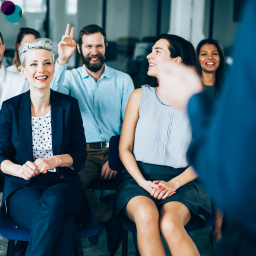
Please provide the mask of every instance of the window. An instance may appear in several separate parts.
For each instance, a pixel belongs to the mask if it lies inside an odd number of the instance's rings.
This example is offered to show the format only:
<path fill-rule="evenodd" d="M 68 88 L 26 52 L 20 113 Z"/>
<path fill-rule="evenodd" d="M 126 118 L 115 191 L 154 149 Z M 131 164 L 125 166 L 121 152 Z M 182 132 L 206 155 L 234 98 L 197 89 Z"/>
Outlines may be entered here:
<path fill-rule="evenodd" d="M 66 0 L 66 14 L 71 15 L 73 15 L 77 13 L 77 0 Z"/>

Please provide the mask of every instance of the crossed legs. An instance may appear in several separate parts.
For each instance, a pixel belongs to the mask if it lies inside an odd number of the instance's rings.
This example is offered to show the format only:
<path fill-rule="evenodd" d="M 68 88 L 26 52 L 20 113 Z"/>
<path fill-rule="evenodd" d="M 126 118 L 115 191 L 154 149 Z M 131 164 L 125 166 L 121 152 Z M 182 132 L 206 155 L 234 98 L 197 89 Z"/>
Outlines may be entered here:
<path fill-rule="evenodd" d="M 184 227 L 190 219 L 190 212 L 186 206 L 178 202 L 170 202 L 163 205 L 160 212 L 153 201 L 149 198 L 142 196 L 138 196 L 131 199 L 128 203 L 125 210 L 126 215 L 133 221 L 136 223 L 138 244 L 139 250 L 141 255 L 157 255 L 162 256 L 166 255 L 163 246 L 160 235 L 160 231 L 164 237 L 168 245 L 170 251 L 173 256 L 199 256 L 199 253 L 195 245 L 187 233 Z"/>
<path fill-rule="evenodd" d="M 31 238 L 25 255 L 41 256 L 50 255 L 59 255 L 66 256 L 73 255 L 75 244 L 77 227 L 76 220 L 82 212 L 84 207 L 85 197 L 82 191 L 74 185 L 65 183 L 61 183 L 49 187 L 45 190 L 35 185 L 25 187 L 19 190 L 10 198 L 9 205 L 9 212 L 12 219 L 19 224 L 27 229 L 31 230 Z"/>

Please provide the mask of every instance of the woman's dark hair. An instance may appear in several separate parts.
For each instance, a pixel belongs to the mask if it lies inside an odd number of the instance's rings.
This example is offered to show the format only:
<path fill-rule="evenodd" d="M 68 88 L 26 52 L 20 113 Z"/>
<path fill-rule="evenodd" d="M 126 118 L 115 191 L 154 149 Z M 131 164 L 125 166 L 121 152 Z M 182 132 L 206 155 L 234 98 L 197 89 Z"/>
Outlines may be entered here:
<path fill-rule="evenodd" d="M 192 66 L 195 67 L 199 75 L 201 76 L 201 67 L 199 63 L 198 57 L 195 50 L 194 46 L 188 41 L 183 38 L 176 35 L 168 34 L 163 34 L 159 36 L 159 39 L 166 39 L 169 43 L 169 47 L 170 55 L 172 58 L 181 57 L 183 63 L 188 66 Z"/>
<path fill-rule="evenodd" d="M 0 31 L 0 36 L 2 43 L 3 45 L 4 43 L 3 37 Z"/>
<path fill-rule="evenodd" d="M 206 44 L 210 44 L 215 45 L 215 46 L 217 49 L 220 57 L 220 61 L 218 69 L 216 71 L 215 79 L 215 83 L 216 93 L 220 93 L 222 86 L 224 79 L 225 81 L 226 73 L 226 69 L 224 53 L 222 48 L 216 40 L 212 39 L 205 39 L 201 41 L 200 41 L 196 49 L 199 58 L 199 54 L 202 46 Z"/>
<path fill-rule="evenodd" d="M 169 43 L 169 47 L 170 55 L 172 58 L 181 57 L 183 63 L 188 66 L 193 66 L 196 70 L 200 77 L 202 75 L 201 68 L 196 51 L 193 45 L 188 41 L 183 38 L 176 35 L 168 34 L 161 34 L 158 39 L 158 40 L 162 39 L 166 39 Z M 153 87 L 157 87 L 158 85 L 156 78 L 155 81 L 154 81 L 149 84 Z"/>
<path fill-rule="evenodd" d="M 82 28 L 79 33 L 79 46 L 81 50 L 82 44 L 83 42 L 82 41 L 83 35 L 89 35 L 94 34 L 99 32 L 103 35 L 104 41 L 105 46 L 107 42 L 106 34 L 104 30 L 99 26 L 94 24 L 90 24 L 92 25 L 88 25 Z"/>
<path fill-rule="evenodd" d="M 16 67 L 19 72 L 18 67 L 21 65 L 17 48 L 17 44 L 20 44 L 25 35 L 30 35 L 30 34 L 35 36 L 35 40 L 36 39 L 40 38 L 40 34 L 37 30 L 30 28 L 26 28 L 26 27 L 24 28 L 20 28 L 20 30 L 17 36 L 15 46 L 15 54 L 13 62 L 13 65 L 16 66 Z"/>

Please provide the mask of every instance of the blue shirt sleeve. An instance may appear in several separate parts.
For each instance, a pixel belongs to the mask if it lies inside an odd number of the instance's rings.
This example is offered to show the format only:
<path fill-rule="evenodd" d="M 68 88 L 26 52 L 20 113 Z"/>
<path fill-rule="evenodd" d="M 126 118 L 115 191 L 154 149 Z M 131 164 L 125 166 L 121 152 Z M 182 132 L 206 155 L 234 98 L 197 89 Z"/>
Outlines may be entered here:
<path fill-rule="evenodd" d="M 68 95 L 70 95 L 70 91 L 71 89 L 70 84 L 70 80 L 68 74 L 69 71 L 66 71 L 67 67 L 68 64 L 64 65 L 60 65 L 57 60 L 55 64 L 55 71 L 53 79 L 51 83 L 51 89 L 62 93 Z"/>
<path fill-rule="evenodd" d="M 125 75 L 126 79 L 124 79 L 123 93 L 122 96 L 122 121 L 123 121 L 125 113 L 126 108 L 129 98 L 131 94 L 134 90 L 134 85 L 132 80 L 130 76 L 129 75 Z"/>
<path fill-rule="evenodd" d="M 256 20 L 256 0 L 249 2 L 246 11 L 244 21 L 242 25 L 236 46 L 234 57 L 234 63 L 232 67 L 215 113 L 212 112 L 208 102 L 204 100 L 204 96 L 200 94 L 194 95 L 190 100 L 188 107 L 189 115 L 193 132 L 193 140 L 189 149 L 188 154 L 191 163 L 200 176 L 206 183 L 213 195 L 213 197 L 219 207 L 226 213 L 233 218 L 243 223 L 245 227 L 254 231 L 256 230 L 256 210 L 255 206 L 256 198 L 256 191 L 255 187 L 256 177 L 256 78 L 255 66 L 256 52 L 255 50 L 256 38 L 255 28 Z"/>

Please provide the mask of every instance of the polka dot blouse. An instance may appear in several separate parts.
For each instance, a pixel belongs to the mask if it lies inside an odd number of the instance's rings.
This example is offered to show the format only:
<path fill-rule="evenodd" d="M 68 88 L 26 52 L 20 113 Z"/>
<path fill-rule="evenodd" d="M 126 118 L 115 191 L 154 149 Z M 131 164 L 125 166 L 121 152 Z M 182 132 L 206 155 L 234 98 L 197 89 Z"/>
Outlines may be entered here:
<path fill-rule="evenodd" d="M 53 156 L 52 147 L 52 140 L 51 119 L 51 111 L 49 111 L 46 115 L 39 117 L 33 117 L 32 115 L 32 130 L 33 150 L 33 159 L 34 161 L 39 158 L 47 158 Z M 51 172 L 56 172 L 56 171 L 55 167 L 53 170 L 47 170 Z"/>

